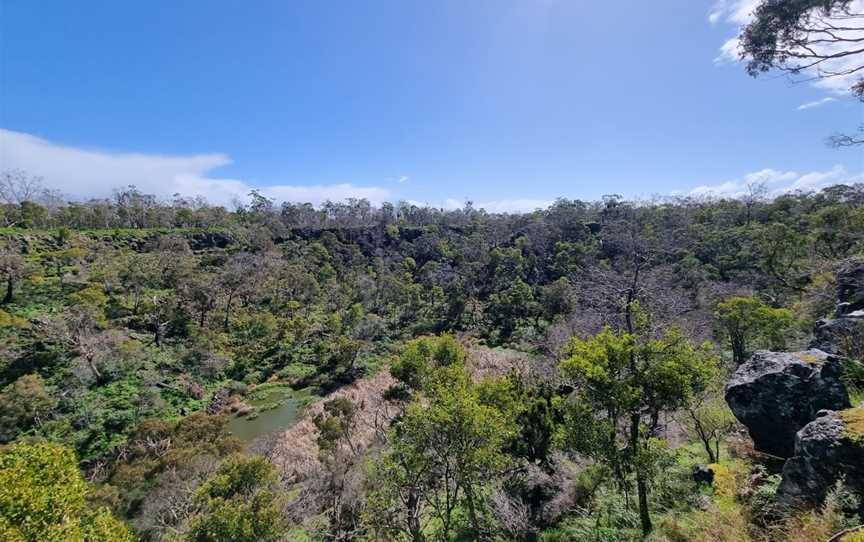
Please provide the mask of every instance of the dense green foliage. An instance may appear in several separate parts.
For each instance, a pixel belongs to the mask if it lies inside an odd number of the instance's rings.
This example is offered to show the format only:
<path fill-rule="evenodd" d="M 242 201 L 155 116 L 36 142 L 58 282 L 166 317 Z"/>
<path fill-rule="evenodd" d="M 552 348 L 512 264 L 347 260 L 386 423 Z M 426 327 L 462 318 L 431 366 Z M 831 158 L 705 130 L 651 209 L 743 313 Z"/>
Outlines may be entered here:
<path fill-rule="evenodd" d="M 835 272 L 841 264 L 864 254 L 864 187 L 837 186 L 816 194 L 791 194 L 768 200 L 626 202 L 614 195 L 595 203 L 561 200 L 548 209 L 522 215 L 493 215 L 473 208 L 446 211 L 403 204 L 375 208 L 364 201 L 278 207 L 256 193 L 251 204 L 232 211 L 183 200 L 164 203 L 129 188 L 112 200 L 51 206 L 25 201 L 2 206 L 0 237 L 0 443 L 9 444 L 0 455 L 36 466 L 18 469 L 15 481 L 26 493 L 59 464 L 70 491 L 33 496 L 38 529 L 55 529 L 56 518 L 40 498 L 70 499 L 69 519 L 82 530 L 117 528 L 106 506 L 142 540 L 636 540 L 649 531 L 656 540 L 711 540 L 699 526 L 739 528 L 730 539 L 755 540 L 787 520 L 759 513 L 758 498 L 744 490 L 752 468 L 719 393 L 729 370 L 755 349 L 805 346 L 813 323 L 833 310 Z M 314 403 L 291 434 L 242 442 L 230 435 L 229 424 L 266 415 L 300 393 Z M 691 478 L 692 468 L 707 458 L 720 473 L 714 488 L 699 487 Z M 93 487 L 83 484 L 72 451 Z M 23 529 L 4 514 L 4 529 Z M 31 459 L 52 450 L 58 459 Z"/>
<path fill-rule="evenodd" d="M 394 373 L 404 383 L 411 382 L 415 395 L 406 406 L 404 414 L 391 430 L 390 444 L 378 464 L 376 476 L 381 489 L 372 493 L 370 519 L 378 538 L 421 540 L 432 530 L 436 539 L 449 540 L 458 532 L 460 538 L 485 539 L 490 538 L 484 485 L 502 471 L 510 460 L 504 449 L 505 443 L 515 436 L 514 418 L 519 405 L 509 382 L 473 382 L 463 364 L 465 355 L 460 346 L 449 336 L 434 339 L 420 339 L 407 346 Z"/>
<path fill-rule="evenodd" d="M 753 297 L 736 296 L 727 299 L 717 305 L 715 315 L 722 327 L 722 332 L 726 336 L 733 355 L 733 361 L 737 364 L 742 363 L 752 353 L 752 349 L 756 344 L 768 349 L 779 350 L 785 348 L 786 336 L 794 321 L 793 313 L 789 309 L 772 307 Z"/>
<path fill-rule="evenodd" d="M 274 542 L 280 539 L 286 529 L 276 502 L 277 492 L 271 487 L 275 481 L 275 473 L 273 467 L 260 457 L 246 458 L 242 456 L 230 456 L 221 463 L 217 471 L 198 488 L 194 498 L 200 510 L 191 518 L 189 530 L 182 539 L 189 542 L 215 542 L 231 540 L 237 542 Z"/>
<path fill-rule="evenodd" d="M 120 542 L 134 540 L 127 527 L 113 517 L 106 508 L 90 508 L 86 502 L 89 489 L 78 470 L 74 455 L 70 450 L 51 444 L 31 444 L 19 443 L 0 450 L 0 538 L 10 542 L 70 542 L 75 541 L 98 542 Z"/>
<path fill-rule="evenodd" d="M 696 349 L 673 328 L 658 337 L 652 337 L 644 322 L 640 322 L 629 332 L 614 333 L 607 329 L 589 340 L 573 339 L 567 348 L 567 357 L 562 364 L 562 372 L 571 378 L 579 390 L 572 399 L 568 439 L 573 449 L 606 463 L 622 485 L 628 483 L 627 473 L 635 472 L 643 534 L 647 535 L 652 528 L 648 504 L 648 472 L 655 468 L 658 460 L 655 439 L 661 414 L 685 408 L 691 404 L 695 396 L 707 388 L 718 364 L 709 345 Z M 644 320 L 636 306 L 632 319 Z M 625 447 L 619 447 L 622 441 L 627 443 Z"/>

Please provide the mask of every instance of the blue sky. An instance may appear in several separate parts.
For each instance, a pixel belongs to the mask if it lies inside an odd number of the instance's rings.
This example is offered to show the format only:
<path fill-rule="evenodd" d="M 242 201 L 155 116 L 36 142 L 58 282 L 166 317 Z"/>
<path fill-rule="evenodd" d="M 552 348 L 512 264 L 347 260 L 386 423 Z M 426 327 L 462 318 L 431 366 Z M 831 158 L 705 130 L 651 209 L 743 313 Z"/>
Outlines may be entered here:
<path fill-rule="evenodd" d="M 721 46 L 736 33 L 734 8 L 748 5 L 748 0 L 713 1 L 667 0 L 661 3 L 559 0 L 301 1 L 180 0 L 147 2 L 0 0 L 0 169 L 26 168 L 70 195 L 108 195 L 113 187 L 132 183 L 157 194 L 200 193 L 222 203 L 254 186 L 279 199 L 320 200 L 352 196 L 458 205 L 467 198 L 498 210 L 526 209 L 558 197 L 592 199 L 611 192 L 636 197 L 714 188 L 731 193 L 750 175 L 762 176 L 778 189 L 858 179 L 864 170 L 862 149 L 840 151 L 827 148 L 823 140 L 836 131 L 853 131 L 862 119 L 862 105 L 841 94 L 778 77 L 749 78 L 735 62 L 716 62 Z M 817 107 L 797 108 L 831 98 Z"/>

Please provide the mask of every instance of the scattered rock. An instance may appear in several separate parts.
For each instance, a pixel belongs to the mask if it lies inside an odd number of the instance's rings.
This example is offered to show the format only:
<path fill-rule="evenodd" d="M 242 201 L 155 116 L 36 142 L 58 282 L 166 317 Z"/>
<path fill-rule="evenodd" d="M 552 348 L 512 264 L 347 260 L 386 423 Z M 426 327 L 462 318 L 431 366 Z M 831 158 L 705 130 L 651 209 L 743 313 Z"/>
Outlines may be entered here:
<path fill-rule="evenodd" d="M 746 362 L 739 366 L 726 388 L 726 400 L 735 416 L 747 428 L 757 451 L 784 458 L 790 457 L 794 454 L 796 433 L 814 418 L 821 409 L 840 410 L 850 407 L 848 393 L 840 378 L 842 370 L 841 359 L 819 350 L 811 350 L 802 352 L 783 353 L 764 351 L 757 352 Z"/>
<path fill-rule="evenodd" d="M 237 408 L 236 408 L 235 412 L 238 417 L 248 416 L 252 414 L 256 411 L 255 407 L 242 403 L 236 404 Z"/>
<path fill-rule="evenodd" d="M 186 236 L 191 249 L 195 251 L 199 251 L 211 249 L 223 249 L 232 243 L 232 237 L 226 232 L 212 231 L 214 232 L 199 232 L 190 234 Z"/>
<path fill-rule="evenodd" d="M 218 414 L 228 407 L 229 401 L 229 396 L 228 391 L 224 386 L 216 391 L 205 409 L 205 413 L 212 415 Z"/>
<path fill-rule="evenodd" d="M 715 474 L 714 470 L 707 466 L 698 466 L 694 468 L 692 475 L 693 480 L 698 484 L 705 484 L 712 485 L 714 481 Z"/>
<path fill-rule="evenodd" d="M 782 481 L 777 492 L 778 501 L 790 506 L 819 504 L 838 481 L 842 479 L 846 488 L 860 495 L 864 495 L 864 409 L 854 408 L 838 412 L 826 412 L 800 430 L 796 437 L 794 456 L 784 463 Z"/>

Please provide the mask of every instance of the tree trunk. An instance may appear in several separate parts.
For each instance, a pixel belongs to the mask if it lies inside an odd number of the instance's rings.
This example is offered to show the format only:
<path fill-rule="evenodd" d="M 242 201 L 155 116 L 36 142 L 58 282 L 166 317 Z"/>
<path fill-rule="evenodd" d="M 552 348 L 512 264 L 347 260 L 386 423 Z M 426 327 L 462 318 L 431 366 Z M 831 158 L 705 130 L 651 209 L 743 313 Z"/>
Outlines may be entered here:
<path fill-rule="evenodd" d="M 640 520 L 641 524 L 643 537 L 647 537 L 652 532 L 652 525 L 648 506 L 647 485 L 644 474 L 641 470 L 637 470 L 637 486 L 639 501 Z"/>
<path fill-rule="evenodd" d="M 474 533 L 474 540 L 481 540 L 481 530 L 474 500 L 473 489 L 470 485 L 466 485 L 464 490 L 468 507 L 469 517 Z"/>
<path fill-rule="evenodd" d="M 719 455 L 719 446 L 716 454 L 712 447 L 712 443 L 711 443 L 710 439 L 703 439 L 703 444 L 707 453 L 709 459 L 709 463 L 717 463 L 719 460 L 718 453 Z"/>
<path fill-rule="evenodd" d="M 5 296 L 3 300 L 3 304 L 9 304 L 12 300 L 14 283 L 13 285 L 13 280 L 10 276 L 7 280 L 7 284 Z"/>
<path fill-rule="evenodd" d="M 695 414 L 691 411 L 690 415 L 694 423 L 694 427 L 696 432 L 703 444 L 709 459 L 709 463 L 717 463 L 719 460 L 719 441 L 718 444 L 718 453 L 715 455 L 712 445 L 712 440 L 711 435 L 707 434 L 701 422 Z"/>
<path fill-rule="evenodd" d="M 639 513 L 643 537 L 647 537 L 650 533 L 652 529 L 652 525 L 648 505 L 648 489 L 644 471 L 637 464 L 636 472 L 637 490 L 639 505 Z M 636 414 L 631 415 L 630 436 L 630 444 L 633 454 L 638 454 L 639 450 L 639 432 L 640 416 Z"/>
<path fill-rule="evenodd" d="M 408 512 L 407 525 L 412 542 L 424 542 L 425 540 L 422 531 L 422 527 L 420 523 L 420 505 L 421 501 L 420 496 L 420 491 L 415 488 L 411 490 L 408 497 L 407 506 Z"/>
<path fill-rule="evenodd" d="M 233 298 L 233 292 L 228 297 L 226 304 L 224 320 L 223 326 L 224 330 L 228 331 L 229 323 L 230 309 Z"/>
<path fill-rule="evenodd" d="M 746 347 L 744 339 L 740 337 L 733 336 L 732 343 L 733 357 L 733 361 L 736 366 L 741 365 L 745 361 L 746 357 Z"/>
<path fill-rule="evenodd" d="M 164 324 L 157 321 L 154 325 L 154 342 L 156 347 L 161 347 L 162 340 L 163 334 Z"/>
<path fill-rule="evenodd" d="M 85 356 L 87 363 L 89 368 L 96 378 L 97 382 L 102 382 L 102 374 L 98 370 L 95 364 L 92 356 Z"/>

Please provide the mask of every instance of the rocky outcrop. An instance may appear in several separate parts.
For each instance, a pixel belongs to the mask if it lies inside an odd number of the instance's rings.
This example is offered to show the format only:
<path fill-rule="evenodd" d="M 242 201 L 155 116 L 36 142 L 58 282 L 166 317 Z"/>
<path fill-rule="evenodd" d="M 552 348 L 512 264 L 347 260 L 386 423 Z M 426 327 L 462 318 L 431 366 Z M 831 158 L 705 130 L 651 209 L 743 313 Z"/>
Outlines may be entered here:
<path fill-rule="evenodd" d="M 228 232 L 220 231 L 206 231 L 204 232 L 196 232 L 188 234 L 186 236 L 191 249 L 195 252 L 213 249 L 223 249 L 229 246 L 234 241 Z"/>
<path fill-rule="evenodd" d="M 856 348 L 854 341 L 864 336 L 864 263 L 857 262 L 847 265 L 838 275 L 838 304 L 833 318 L 823 319 L 817 322 L 811 347 L 820 349 L 829 353 L 840 354 L 847 350 Z"/>
<path fill-rule="evenodd" d="M 726 389 L 726 400 L 735 416 L 748 430 L 757 450 L 783 458 L 791 457 L 795 450 L 796 433 L 816 417 L 817 412 L 824 409 L 839 410 L 850 407 L 848 393 L 840 378 L 842 370 L 841 359 L 819 350 L 784 353 L 761 351 L 756 353 L 736 370 Z"/>
<path fill-rule="evenodd" d="M 851 343 L 856 337 L 864 336 L 864 311 L 855 311 L 848 316 L 831 319 L 825 319 L 818 321 L 814 334 L 814 339 L 810 346 L 834 354 L 841 354 L 853 347 Z"/>
<path fill-rule="evenodd" d="M 838 312 L 838 316 L 847 315 L 855 312 L 864 310 L 864 261 L 849 265 L 838 274 L 838 295 L 839 299 Z"/>
<path fill-rule="evenodd" d="M 777 494 L 779 502 L 794 506 L 819 504 L 841 478 L 846 488 L 860 495 L 864 495 L 864 424 L 864 408 L 853 408 L 841 412 L 819 411 L 817 418 L 799 431 L 796 437 L 794 455 L 784 464 L 782 478 Z"/>

